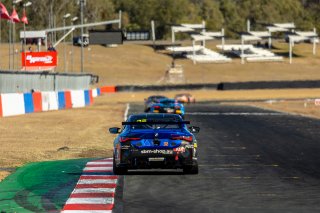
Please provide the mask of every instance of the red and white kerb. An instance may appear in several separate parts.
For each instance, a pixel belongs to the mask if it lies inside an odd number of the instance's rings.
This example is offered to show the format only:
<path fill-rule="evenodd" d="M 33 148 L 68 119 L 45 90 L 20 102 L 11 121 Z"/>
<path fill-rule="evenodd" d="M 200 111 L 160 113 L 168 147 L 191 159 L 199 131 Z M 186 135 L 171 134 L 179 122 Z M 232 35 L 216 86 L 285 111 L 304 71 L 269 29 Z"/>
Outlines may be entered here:
<path fill-rule="evenodd" d="M 114 175 L 105 175 L 105 173 L 112 173 L 113 160 L 108 158 L 108 159 L 99 160 L 88 162 L 83 170 L 84 175 L 81 175 L 79 180 L 75 188 L 71 194 L 64 207 L 61 213 L 89 213 L 87 212 L 96 213 L 111 213 L 114 206 L 114 197 L 117 184 L 118 177 Z"/>

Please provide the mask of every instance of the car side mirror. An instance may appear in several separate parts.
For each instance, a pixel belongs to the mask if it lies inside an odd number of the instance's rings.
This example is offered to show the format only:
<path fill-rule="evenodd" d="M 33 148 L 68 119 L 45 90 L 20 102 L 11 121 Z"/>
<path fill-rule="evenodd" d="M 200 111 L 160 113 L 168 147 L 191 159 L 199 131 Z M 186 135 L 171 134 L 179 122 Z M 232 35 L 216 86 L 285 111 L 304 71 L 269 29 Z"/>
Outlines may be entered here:
<path fill-rule="evenodd" d="M 109 128 L 109 132 L 112 134 L 119 134 L 121 131 L 121 129 L 117 127 L 111 127 L 113 128 Z"/>
<path fill-rule="evenodd" d="M 189 131 L 192 133 L 199 133 L 200 131 L 200 127 L 192 126 L 190 128 L 189 126 Z"/>

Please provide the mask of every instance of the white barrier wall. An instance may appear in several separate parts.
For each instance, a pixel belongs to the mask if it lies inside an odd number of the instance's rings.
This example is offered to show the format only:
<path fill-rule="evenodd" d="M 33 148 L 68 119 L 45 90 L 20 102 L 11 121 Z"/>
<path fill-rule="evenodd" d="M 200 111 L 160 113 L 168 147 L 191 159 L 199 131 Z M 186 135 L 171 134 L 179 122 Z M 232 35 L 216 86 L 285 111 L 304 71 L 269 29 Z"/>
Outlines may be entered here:
<path fill-rule="evenodd" d="M 11 94 L 1 94 L 2 102 L 2 107 L 3 115 L 4 117 L 9 116 L 25 114 L 24 96 L 23 94 L 13 93 Z"/>
<path fill-rule="evenodd" d="M 54 110 L 58 110 L 58 94 L 55 92 L 41 92 L 42 96 L 42 110 L 45 111 Z"/>
<path fill-rule="evenodd" d="M 92 91 L 92 95 L 93 97 L 97 97 L 98 95 L 97 89 L 93 89 Z"/>
<path fill-rule="evenodd" d="M 71 96 L 72 108 L 76 108 L 85 107 L 85 98 L 84 91 L 82 90 L 72 90 L 71 92 Z"/>

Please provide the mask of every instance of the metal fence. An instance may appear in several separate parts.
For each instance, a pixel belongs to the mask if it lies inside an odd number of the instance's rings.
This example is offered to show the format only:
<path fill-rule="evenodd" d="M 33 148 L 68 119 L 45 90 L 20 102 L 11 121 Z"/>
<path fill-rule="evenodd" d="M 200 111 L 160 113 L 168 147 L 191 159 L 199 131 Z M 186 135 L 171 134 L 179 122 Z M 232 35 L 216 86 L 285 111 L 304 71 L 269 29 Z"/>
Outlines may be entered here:
<path fill-rule="evenodd" d="M 20 93 L 34 91 L 51 91 L 74 90 L 78 90 L 89 89 L 90 85 L 98 82 L 98 76 L 90 74 L 52 73 L 48 72 L 30 72 L 4 71 L 0 71 L 0 93 Z"/>

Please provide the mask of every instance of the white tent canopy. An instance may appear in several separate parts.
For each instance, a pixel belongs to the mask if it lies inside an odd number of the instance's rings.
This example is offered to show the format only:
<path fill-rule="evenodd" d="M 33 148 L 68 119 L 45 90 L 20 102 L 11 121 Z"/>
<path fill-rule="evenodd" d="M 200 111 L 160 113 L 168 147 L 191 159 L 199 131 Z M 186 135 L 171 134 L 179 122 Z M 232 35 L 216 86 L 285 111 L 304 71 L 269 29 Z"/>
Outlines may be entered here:
<path fill-rule="evenodd" d="M 203 24 L 182 24 L 180 25 L 187 28 L 198 29 L 204 29 L 205 27 L 205 23 L 201 23 Z"/>
<path fill-rule="evenodd" d="M 269 26 L 265 28 L 269 29 L 267 30 L 272 33 L 273 32 L 287 32 L 288 30 L 289 29 L 279 27 Z"/>
<path fill-rule="evenodd" d="M 172 31 L 176 33 L 177 32 L 190 32 L 195 31 L 191 28 L 182 26 L 172 26 Z"/>
<path fill-rule="evenodd" d="M 271 33 L 267 31 L 251 31 L 247 33 L 251 34 L 253 36 L 260 37 L 261 38 L 266 37 L 270 37 L 271 35 Z"/>
<path fill-rule="evenodd" d="M 202 35 L 214 37 L 221 38 L 219 37 L 224 37 L 224 33 L 223 30 L 219 32 L 201 32 Z"/>
<path fill-rule="evenodd" d="M 256 41 L 263 40 L 261 38 L 256 36 L 250 35 L 241 35 L 241 40 L 246 41 Z"/>
<path fill-rule="evenodd" d="M 296 28 L 295 24 L 293 23 L 274 23 L 273 25 L 276 27 L 287 29 L 292 29 Z"/>
<path fill-rule="evenodd" d="M 318 34 L 314 31 L 305 32 L 303 31 L 297 31 L 294 33 L 300 36 L 307 37 L 318 37 Z"/>
<path fill-rule="evenodd" d="M 209 40 L 213 40 L 214 38 L 209 36 L 198 34 L 193 34 L 195 35 L 191 35 L 192 39 L 195 41 L 202 41 Z"/>

